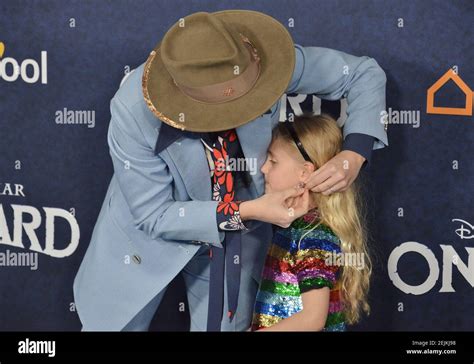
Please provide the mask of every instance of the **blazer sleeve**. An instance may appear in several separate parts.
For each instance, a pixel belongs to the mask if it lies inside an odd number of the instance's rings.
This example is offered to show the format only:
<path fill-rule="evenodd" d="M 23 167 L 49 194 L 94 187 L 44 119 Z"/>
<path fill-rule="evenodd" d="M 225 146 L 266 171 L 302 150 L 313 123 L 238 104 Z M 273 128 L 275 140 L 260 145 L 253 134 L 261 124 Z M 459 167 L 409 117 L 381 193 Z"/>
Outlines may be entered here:
<path fill-rule="evenodd" d="M 385 93 L 386 77 L 385 73 L 375 60 L 366 56 L 358 57 L 336 50 L 320 47 L 303 47 L 295 43 L 295 53 L 296 59 L 294 72 L 286 93 L 315 94 L 322 99 L 335 100 L 342 98 L 347 98 L 348 105 L 347 110 L 347 118 L 343 127 L 343 137 L 353 133 L 364 134 L 374 137 L 373 149 L 378 149 L 389 145 L 384 123 L 382 123 L 381 112 L 385 110 Z"/>
<path fill-rule="evenodd" d="M 226 233 L 218 231 L 216 216 L 217 201 L 174 201 L 172 193 L 173 179 L 164 160 L 159 155 L 155 155 L 153 149 L 147 144 L 144 136 L 133 115 L 121 100 L 116 96 L 110 101 L 111 119 L 108 132 L 108 143 L 115 173 L 118 183 L 132 214 L 136 228 L 141 230 L 153 239 L 159 238 L 167 240 L 198 241 L 222 247 L 221 243 Z"/>

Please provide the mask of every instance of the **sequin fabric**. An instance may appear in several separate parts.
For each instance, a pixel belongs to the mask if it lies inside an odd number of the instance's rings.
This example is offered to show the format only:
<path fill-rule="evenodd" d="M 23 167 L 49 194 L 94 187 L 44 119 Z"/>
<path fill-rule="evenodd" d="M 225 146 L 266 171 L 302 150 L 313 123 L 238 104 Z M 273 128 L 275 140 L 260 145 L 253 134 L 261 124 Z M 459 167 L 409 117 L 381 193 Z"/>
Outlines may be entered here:
<path fill-rule="evenodd" d="M 327 265 L 325 261 L 330 255 L 341 253 L 340 240 L 328 226 L 320 223 L 318 211 L 314 209 L 295 221 L 287 228 L 278 228 L 275 232 L 266 259 L 259 290 L 257 294 L 252 323 L 252 331 L 271 326 L 303 309 L 301 294 L 310 290 L 325 287 L 330 288 L 330 295 L 329 310 L 324 331 L 342 331 L 346 329 L 343 310 L 343 305 L 340 299 L 340 281 L 341 267 L 337 265 Z"/>

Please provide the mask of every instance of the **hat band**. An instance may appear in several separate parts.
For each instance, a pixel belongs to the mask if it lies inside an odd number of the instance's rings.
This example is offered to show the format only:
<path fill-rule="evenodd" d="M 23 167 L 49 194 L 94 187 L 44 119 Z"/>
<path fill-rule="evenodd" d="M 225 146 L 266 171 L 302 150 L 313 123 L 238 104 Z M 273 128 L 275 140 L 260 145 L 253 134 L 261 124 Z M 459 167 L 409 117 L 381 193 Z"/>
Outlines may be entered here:
<path fill-rule="evenodd" d="M 249 51 L 251 56 L 249 65 L 243 73 L 231 80 L 215 84 L 197 87 L 192 87 L 179 84 L 173 79 L 175 85 L 179 88 L 182 93 L 196 101 L 206 103 L 221 103 L 230 101 L 238 98 L 244 95 L 250 91 L 256 82 L 260 74 L 260 58 L 257 53 L 257 50 L 247 38 L 241 35 L 244 43 Z"/>

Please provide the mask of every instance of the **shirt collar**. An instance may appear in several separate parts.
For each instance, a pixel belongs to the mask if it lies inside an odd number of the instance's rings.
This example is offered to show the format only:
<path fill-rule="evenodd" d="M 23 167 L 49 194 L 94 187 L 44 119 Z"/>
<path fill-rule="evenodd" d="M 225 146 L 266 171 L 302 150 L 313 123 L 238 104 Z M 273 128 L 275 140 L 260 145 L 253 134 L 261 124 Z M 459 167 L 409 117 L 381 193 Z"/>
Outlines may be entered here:
<path fill-rule="evenodd" d="M 172 127 L 165 123 L 162 123 L 156 143 L 155 148 L 155 155 L 159 154 L 159 153 L 165 149 L 180 138 L 182 137 L 193 138 L 201 138 L 204 133 L 197 132 L 193 132 L 182 130 Z"/>

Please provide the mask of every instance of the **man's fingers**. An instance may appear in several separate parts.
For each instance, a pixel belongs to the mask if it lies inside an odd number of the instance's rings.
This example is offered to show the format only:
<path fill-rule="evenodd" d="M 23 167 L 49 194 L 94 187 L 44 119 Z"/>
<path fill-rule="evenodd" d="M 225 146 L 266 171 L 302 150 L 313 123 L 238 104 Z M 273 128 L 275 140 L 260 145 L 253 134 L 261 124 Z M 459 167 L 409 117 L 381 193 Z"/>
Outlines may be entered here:
<path fill-rule="evenodd" d="M 286 200 L 291 197 L 295 197 L 300 195 L 304 192 L 305 188 L 302 188 L 298 186 L 294 187 L 292 187 L 287 189 L 283 191 L 283 196 L 284 200 Z"/>
<path fill-rule="evenodd" d="M 347 184 L 344 180 L 337 183 L 333 186 L 328 188 L 322 191 L 322 192 L 324 195 L 328 195 L 332 193 L 343 191 L 347 186 Z"/>
<path fill-rule="evenodd" d="M 316 175 L 314 171 L 306 182 L 306 186 L 307 188 L 312 189 L 324 182 L 332 176 L 332 172 L 326 165 L 318 169 L 321 171 L 317 174 Z"/>
<path fill-rule="evenodd" d="M 326 164 L 324 164 L 319 168 L 317 169 L 309 176 L 303 181 L 306 183 L 310 180 L 312 176 L 316 176 L 320 174 L 320 173 L 324 171 Z"/>
<path fill-rule="evenodd" d="M 334 191 L 334 186 L 339 183 L 339 180 L 335 177 L 333 176 L 331 177 L 323 183 L 318 186 L 317 186 L 319 191 L 316 192 L 322 192 L 320 193 L 326 192 L 330 192 L 331 187 Z"/>
<path fill-rule="evenodd" d="M 310 192 L 307 188 L 304 193 L 301 196 L 297 197 L 297 199 L 296 203 L 294 207 L 295 216 L 299 217 L 302 216 L 308 212 L 309 206 Z"/>

